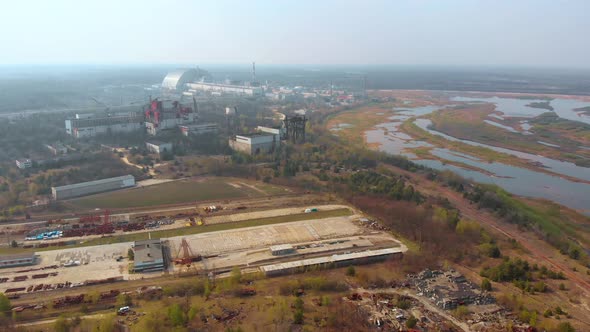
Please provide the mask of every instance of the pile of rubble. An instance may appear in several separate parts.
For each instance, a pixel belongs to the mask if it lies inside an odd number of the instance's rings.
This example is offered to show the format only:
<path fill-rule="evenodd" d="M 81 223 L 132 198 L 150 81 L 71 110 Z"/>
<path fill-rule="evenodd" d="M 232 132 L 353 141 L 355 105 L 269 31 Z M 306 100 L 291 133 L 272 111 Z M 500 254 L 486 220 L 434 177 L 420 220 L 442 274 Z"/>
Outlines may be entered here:
<path fill-rule="evenodd" d="M 472 304 L 479 305 L 491 304 L 495 303 L 495 299 L 486 292 L 481 290 L 456 271 L 450 270 L 445 272 L 438 270 L 431 270 L 427 269 L 416 275 L 408 275 L 409 281 L 420 294 L 430 299 L 434 304 L 443 309 L 453 309 L 461 305 L 468 305 Z"/>

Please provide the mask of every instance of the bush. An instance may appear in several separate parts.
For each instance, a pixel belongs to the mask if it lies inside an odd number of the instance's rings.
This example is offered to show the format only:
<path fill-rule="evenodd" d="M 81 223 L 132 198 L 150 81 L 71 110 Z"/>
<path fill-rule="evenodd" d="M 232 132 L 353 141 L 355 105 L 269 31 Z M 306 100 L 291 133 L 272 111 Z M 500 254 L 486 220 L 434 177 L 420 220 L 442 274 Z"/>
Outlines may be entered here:
<path fill-rule="evenodd" d="M 417 320 L 412 314 L 407 320 L 406 323 L 406 327 L 409 328 L 414 328 L 416 325 L 418 321 Z"/>
<path fill-rule="evenodd" d="M 543 314 L 543 316 L 547 318 L 553 316 L 553 311 L 550 309 L 546 309 Z"/>
<path fill-rule="evenodd" d="M 303 310 L 299 309 L 297 309 L 294 314 L 294 324 L 303 324 L 304 314 L 303 315 Z"/>
<path fill-rule="evenodd" d="M 491 291 L 492 289 L 492 285 L 489 279 L 485 278 L 482 281 L 481 285 L 481 289 L 485 291 Z"/>
<path fill-rule="evenodd" d="M 186 321 L 186 317 L 179 304 L 174 304 L 168 308 L 168 317 L 171 322 L 173 326 L 181 326 L 185 325 Z"/>
<path fill-rule="evenodd" d="M 354 266 L 349 266 L 346 271 L 346 275 L 351 277 L 356 275 L 356 272 Z"/>
<path fill-rule="evenodd" d="M 568 322 L 563 322 L 557 325 L 557 331 L 562 332 L 575 332 L 575 330 L 572 325 Z"/>
<path fill-rule="evenodd" d="M 409 299 L 400 297 L 397 301 L 395 305 L 397 307 L 401 309 L 406 310 L 410 308 L 411 307 L 411 303 Z"/>
<path fill-rule="evenodd" d="M 459 318 L 463 318 L 469 314 L 469 311 L 466 306 L 460 305 L 462 306 L 458 306 L 453 312 L 455 316 Z"/>

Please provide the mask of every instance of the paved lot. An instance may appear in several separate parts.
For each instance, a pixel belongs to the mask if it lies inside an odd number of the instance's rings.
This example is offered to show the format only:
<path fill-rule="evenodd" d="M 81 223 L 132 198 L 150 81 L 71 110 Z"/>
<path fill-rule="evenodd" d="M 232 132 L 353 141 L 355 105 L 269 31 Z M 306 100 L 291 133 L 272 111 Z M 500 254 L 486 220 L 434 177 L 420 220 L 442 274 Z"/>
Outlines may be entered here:
<path fill-rule="evenodd" d="M 0 292 L 10 288 L 27 287 L 31 285 L 48 284 L 55 284 L 68 282 L 75 283 L 80 283 L 89 280 L 95 280 L 123 276 L 126 280 L 128 276 L 128 268 L 127 251 L 130 247 L 132 243 L 120 243 L 104 246 L 97 246 L 78 248 L 49 251 L 45 251 L 37 253 L 37 258 L 38 264 L 27 266 L 12 268 L 8 268 L 0 270 L 1 276 L 10 278 L 9 282 L 0 283 Z M 38 274 L 54 273 L 57 272 L 57 275 L 39 279 L 32 279 L 32 276 Z M 15 276 L 27 276 L 28 280 L 17 282 L 12 281 Z M 81 265 L 68 267 L 62 266 L 70 261 L 74 262 L 79 261 Z M 38 270 L 44 267 L 47 267 L 55 265 L 59 267 L 54 269 Z M 17 271 L 29 270 L 34 268 L 36 271 L 17 273 Z M 115 261 L 118 256 L 126 257 L 120 262 Z"/>
<path fill-rule="evenodd" d="M 295 214 L 299 214 L 304 212 L 305 208 L 303 207 L 295 207 L 293 208 L 287 208 L 277 209 L 258 211 L 238 213 L 233 214 L 229 215 L 209 216 L 204 216 L 203 220 L 204 219 L 207 224 L 211 224 L 242 221 L 252 219 L 266 218 L 273 217 Z M 316 207 L 322 211 L 326 211 L 339 209 L 344 208 L 350 208 L 349 206 L 343 205 L 321 205 Z M 309 217 L 313 217 L 312 213 Z"/>
<path fill-rule="evenodd" d="M 347 236 L 361 233 L 363 230 L 351 222 L 356 217 L 352 216 L 347 216 L 287 223 L 268 226 L 262 226 L 236 230 L 231 230 L 219 232 L 190 235 L 185 237 L 194 252 L 205 256 L 242 250 L 249 250 L 259 248 L 265 248 L 277 244 L 309 242 L 324 239 Z M 170 238 L 170 243 L 171 251 L 174 255 L 178 250 L 182 237 Z"/>

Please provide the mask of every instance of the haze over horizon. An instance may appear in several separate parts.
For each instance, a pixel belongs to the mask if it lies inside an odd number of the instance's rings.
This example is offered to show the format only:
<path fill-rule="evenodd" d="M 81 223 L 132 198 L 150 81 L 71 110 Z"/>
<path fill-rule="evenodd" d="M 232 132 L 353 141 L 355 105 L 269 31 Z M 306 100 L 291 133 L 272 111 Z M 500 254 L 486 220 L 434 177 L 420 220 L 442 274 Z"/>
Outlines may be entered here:
<path fill-rule="evenodd" d="M 284 1 L 278 2 L 256 1 L 217 1 L 213 2 L 173 1 L 77 1 L 57 0 L 53 1 L 23 1 L 4 3 L 0 12 L 0 41 L 4 48 L 0 55 L 0 64 L 195 64 L 230 63 L 290 64 L 415 65 L 454 66 L 512 66 L 590 68 L 590 45 L 579 38 L 580 31 L 590 31 L 590 2 L 581 0 L 562 2 L 544 0 L 506 1 L 371 1 L 364 3 L 353 1 Z"/>

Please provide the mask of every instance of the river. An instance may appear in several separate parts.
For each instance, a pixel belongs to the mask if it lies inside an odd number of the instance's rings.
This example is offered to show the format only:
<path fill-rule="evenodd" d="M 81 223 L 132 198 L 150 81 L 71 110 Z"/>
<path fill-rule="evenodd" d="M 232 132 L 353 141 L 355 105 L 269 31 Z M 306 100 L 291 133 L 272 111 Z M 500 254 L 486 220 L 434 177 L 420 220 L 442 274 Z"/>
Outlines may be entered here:
<path fill-rule="evenodd" d="M 414 108 L 399 108 L 394 116 L 390 117 L 388 122 L 380 124 L 376 128 L 365 132 L 367 143 L 378 143 L 380 150 L 388 153 L 405 155 L 419 164 L 440 170 L 447 169 L 478 182 L 495 184 L 514 194 L 531 197 L 548 199 L 590 215 L 590 184 L 572 181 L 559 176 L 550 175 L 545 173 L 497 162 L 488 162 L 471 155 L 460 153 L 444 148 L 436 148 L 428 142 L 414 140 L 406 134 L 399 131 L 399 125 L 408 119 L 431 113 L 446 106 L 426 106 Z M 451 141 L 458 141 L 471 145 L 489 148 L 499 152 L 510 154 L 522 159 L 541 164 L 552 172 L 583 180 L 590 181 L 590 169 L 573 164 L 523 152 L 488 145 L 456 138 L 434 130 L 430 128 L 431 122 L 427 119 L 415 119 L 414 123 L 422 129 Z M 517 116 L 533 117 L 549 110 L 538 109 L 525 106 L 536 100 L 524 100 L 512 98 L 476 98 L 454 97 L 453 101 L 480 102 L 495 102 L 498 110 L 506 117 Z M 586 106 L 590 104 L 577 101 L 571 102 L 563 98 L 567 102 L 552 103 L 555 113 L 564 118 L 572 117 L 572 112 L 576 117 L 577 121 L 586 122 L 585 118 L 577 115 L 573 109 Z M 418 158 L 410 149 L 421 147 L 432 147 L 431 153 L 441 160 L 427 160 Z M 487 171 L 482 172 L 453 165 L 444 162 L 445 160 L 458 162 Z M 511 99 L 508 102 L 502 99 Z M 549 146 L 546 148 L 558 148 Z"/>

